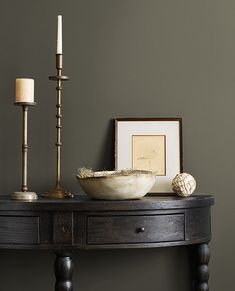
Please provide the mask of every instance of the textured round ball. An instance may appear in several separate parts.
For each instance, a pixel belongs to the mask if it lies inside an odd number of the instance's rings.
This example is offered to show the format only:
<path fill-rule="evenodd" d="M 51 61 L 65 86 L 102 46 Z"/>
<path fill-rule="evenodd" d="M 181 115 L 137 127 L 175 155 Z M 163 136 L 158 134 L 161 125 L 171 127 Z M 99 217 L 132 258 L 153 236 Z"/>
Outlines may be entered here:
<path fill-rule="evenodd" d="M 196 188 L 196 182 L 193 176 L 189 174 L 185 173 L 181 173 L 176 175 L 172 182 L 172 187 L 173 191 L 177 193 L 179 196 L 186 197 L 192 195 Z"/>

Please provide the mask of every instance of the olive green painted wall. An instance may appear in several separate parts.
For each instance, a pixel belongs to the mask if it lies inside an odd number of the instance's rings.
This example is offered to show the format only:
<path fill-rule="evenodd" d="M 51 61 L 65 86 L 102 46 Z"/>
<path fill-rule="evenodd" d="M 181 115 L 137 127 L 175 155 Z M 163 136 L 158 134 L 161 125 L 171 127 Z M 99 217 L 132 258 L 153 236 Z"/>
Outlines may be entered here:
<path fill-rule="evenodd" d="M 63 102 L 63 183 L 74 192 L 80 191 L 73 176 L 79 166 L 113 169 L 113 157 L 114 132 L 111 119 L 117 117 L 184 117 L 184 150 L 185 170 L 193 174 L 198 181 L 198 191 L 216 195 L 216 205 L 213 211 L 213 235 L 210 285 L 212 291 L 221 291 L 225 286 L 229 289 L 233 282 L 235 237 L 233 232 L 234 208 L 234 157 L 235 139 L 234 135 L 235 79 L 235 1 L 197 0 L 77 0 L 65 1 L 1 0 L 0 19 L 0 76 L 1 83 L 0 130 L 1 134 L 0 151 L 0 194 L 9 194 L 20 188 L 20 168 L 21 110 L 13 106 L 15 77 L 33 77 L 36 83 L 35 92 L 37 107 L 30 109 L 30 149 L 29 178 L 31 189 L 40 193 L 54 186 L 55 142 L 55 84 L 47 80 L 48 76 L 55 73 L 56 15 L 63 14 L 64 72 L 71 76 L 71 81 L 64 85 Z M 172 249 L 76 252 L 75 257 L 75 290 L 130 291 L 152 290 L 177 291 L 189 291 L 188 253 L 185 248 Z M 53 290 L 53 262 L 54 256 L 51 252 L 17 251 L 0 251 L 0 291 L 30 291 Z"/>

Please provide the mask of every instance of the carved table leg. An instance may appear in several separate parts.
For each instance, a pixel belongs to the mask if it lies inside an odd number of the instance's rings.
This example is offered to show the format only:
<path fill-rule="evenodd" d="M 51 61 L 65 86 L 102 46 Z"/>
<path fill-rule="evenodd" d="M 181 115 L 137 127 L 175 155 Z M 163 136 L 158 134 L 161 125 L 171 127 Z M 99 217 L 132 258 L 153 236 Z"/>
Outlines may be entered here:
<path fill-rule="evenodd" d="M 56 280 L 55 287 L 55 291 L 72 291 L 73 289 L 72 278 L 73 264 L 71 254 L 72 253 L 56 252 L 56 258 L 55 262 L 54 269 Z"/>
<path fill-rule="evenodd" d="M 210 258 L 210 250 L 208 244 L 204 243 L 205 244 L 201 244 L 196 247 L 197 253 L 197 278 L 196 291 L 209 291 L 208 281 L 209 279 L 209 270 L 208 266 Z"/>

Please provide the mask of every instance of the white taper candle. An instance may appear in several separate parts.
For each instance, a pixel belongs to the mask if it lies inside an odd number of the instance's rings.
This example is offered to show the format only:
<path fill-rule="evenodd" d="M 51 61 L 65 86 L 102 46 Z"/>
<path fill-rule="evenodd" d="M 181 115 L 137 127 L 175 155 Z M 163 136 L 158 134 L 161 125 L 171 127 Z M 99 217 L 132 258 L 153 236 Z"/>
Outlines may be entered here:
<path fill-rule="evenodd" d="M 57 54 L 62 54 L 62 15 L 58 15 L 57 30 Z"/>

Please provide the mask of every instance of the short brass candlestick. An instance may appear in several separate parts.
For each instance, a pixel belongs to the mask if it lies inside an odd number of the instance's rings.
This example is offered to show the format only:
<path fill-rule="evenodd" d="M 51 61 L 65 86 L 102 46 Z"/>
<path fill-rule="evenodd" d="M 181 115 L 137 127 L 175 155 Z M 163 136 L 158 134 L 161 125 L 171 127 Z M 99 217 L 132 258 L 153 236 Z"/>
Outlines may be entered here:
<path fill-rule="evenodd" d="M 15 192 L 12 194 L 11 199 L 20 200 L 27 200 L 32 201 L 30 200 L 35 200 L 38 198 L 36 193 L 28 191 L 27 174 L 27 165 L 28 157 L 27 157 L 29 145 L 28 147 L 28 110 L 29 106 L 33 106 L 37 104 L 34 102 L 16 102 L 13 104 L 20 106 L 22 106 L 23 112 L 23 132 L 22 153 L 22 184 L 21 191 Z"/>
<path fill-rule="evenodd" d="M 55 76 L 50 76 L 49 79 L 55 81 L 57 81 L 57 88 L 56 86 L 57 94 L 57 102 L 56 106 L 57 110 L 56 116 L 57 124 L 56 122 L 57 136 L 57 140 L 55 144 L 57 149 L 56 174 L 56 182 L 55 189 L 50 191 L 43 194 L 44 197 L 54 199 L 58 199 L 71 198 L 74 196 L 69 191 L 65 190 L 62 189 L 61 184 L 61 130 L 62 127 L 61 122 L 61 110 L 62 104 L 61 106 L 62 81 L 66 81 L 70 78 L 66 76 L 62 76 L 63 60 L 63 55 L 61 54 L 56 54 L 56 65 L 57 75 Z"/>

